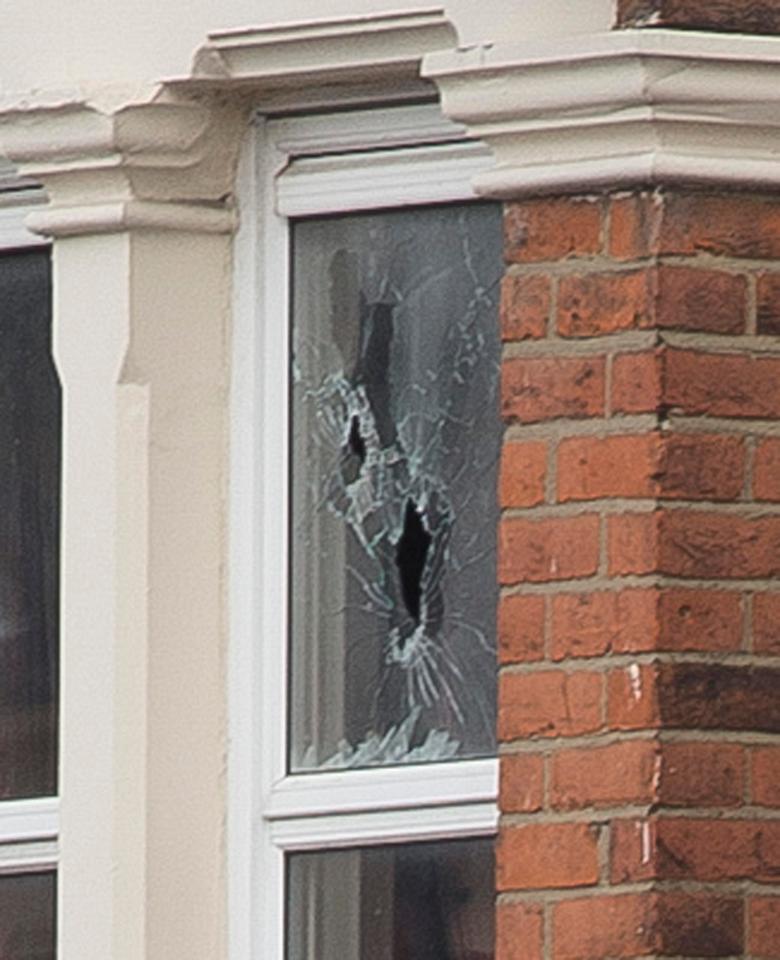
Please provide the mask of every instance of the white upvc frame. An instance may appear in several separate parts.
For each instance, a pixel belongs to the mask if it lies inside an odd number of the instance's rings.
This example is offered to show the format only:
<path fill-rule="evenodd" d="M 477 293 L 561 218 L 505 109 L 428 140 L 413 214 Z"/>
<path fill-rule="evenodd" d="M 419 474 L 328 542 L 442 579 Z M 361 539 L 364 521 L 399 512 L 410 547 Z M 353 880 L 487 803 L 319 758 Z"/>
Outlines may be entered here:
<path fill-rule="evenodd" d="M 37 798 L 0 801 L 0 876 L 55 870 L 58 862 L 58 843 L 59 805 L 57 797 L 35 797 Z M 30 232 L 25 225 L 26 216 L 36 210 L 44 200 L 42 191 L 20 181 L 3 167 L 0 170 L 0 256 L 8 252 L 47 247 L 49 241 Z"/>
<path fill-rule="evenodd" d="M 493 835 L 497 828 L 498 759 L 467 760 L 430 765 L 288 775 L 286 770 L 287 656 L 289 273 L 288 217 L 474 199 L 471 176 L 490 165 L 489 152 L 480 144 L 467 141 L 462 128 L 443 120 L 435 105 L 271 120 L 258 117 L 242 156 L 239 174 L 240 226 L 235 247 L 230 509 L 231 525 L 228 816 L 230 862 L 229 903 L 231 960 L 284 960 L 284 854 L 294 851 Z"/>

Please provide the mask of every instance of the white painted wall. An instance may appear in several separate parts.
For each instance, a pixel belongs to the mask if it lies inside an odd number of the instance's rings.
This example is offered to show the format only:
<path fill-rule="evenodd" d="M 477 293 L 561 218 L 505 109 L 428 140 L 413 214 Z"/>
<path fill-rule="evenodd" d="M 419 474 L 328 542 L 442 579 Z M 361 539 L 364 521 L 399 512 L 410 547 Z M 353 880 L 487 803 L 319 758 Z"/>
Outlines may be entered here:
<path fill-rule="evenodd" d="M 109 83 L 128 84 L 153 81 L 187 74 L 195 50 L 205 41 L 208 32 L 218 29 L 391 10 L 424 8 L 442 4 L 464 44 L 591 32 L 608 29 L 613 21 L 615 0 L 125 0 L 118 2 L 102 0 L 20 0 L 5 12 L 0 39 L 0 93 Z"/>

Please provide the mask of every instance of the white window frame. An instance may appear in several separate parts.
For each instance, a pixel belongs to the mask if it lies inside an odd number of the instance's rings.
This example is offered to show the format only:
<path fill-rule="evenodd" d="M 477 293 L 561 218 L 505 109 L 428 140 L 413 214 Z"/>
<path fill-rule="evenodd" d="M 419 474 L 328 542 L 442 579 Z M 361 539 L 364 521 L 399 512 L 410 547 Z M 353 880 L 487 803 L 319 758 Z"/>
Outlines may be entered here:
<path fill-rule="evenodd" d="M 228 793 L 230 960 L 284 960 L 284 857 L 289 852 L 402 842 L 494 836 L 497 830 L 498 759 L 493 758 L 414 766 L 288 775 L 286 771 L 287 663 L 288 453 L 289 217 L 475 199 L 470 178 L 491 165 L 488 149 L 466 139 L 463 129 L 442 119 L 437 106 L 427 105 L 274 120 L 258 117 L 239 164 L 240 225 L 235 245 L 231 417 L 230 531 L 231 536 Z"/>
<path fill-rule="evenodd" d="M 36 798 L 0 801 L 0 876 L 14 876 L 22 874 L 56 871 L 58 862 L 59 803 L 57 797 L 36 797 Z M 0 164 L 0 256 L 11 252 L 44 248 L 49 245 L 47 240 L 30 232 L 25 225 L 26 216 L 44 202 L 43 192 L 18 179 L 5 164 Z"/>

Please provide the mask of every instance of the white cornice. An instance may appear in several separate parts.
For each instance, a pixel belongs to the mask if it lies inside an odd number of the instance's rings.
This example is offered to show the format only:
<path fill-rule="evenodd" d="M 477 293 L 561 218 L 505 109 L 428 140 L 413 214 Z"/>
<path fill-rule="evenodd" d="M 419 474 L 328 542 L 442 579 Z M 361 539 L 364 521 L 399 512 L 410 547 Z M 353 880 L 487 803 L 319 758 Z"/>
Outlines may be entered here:
<path fill-rule="evenodd" d="M 439 86 L 445 115 L 467 126 L 470 135 L 486 142 L 495 155 L 495 166 L 474 179 L 478 192 L 491 197 L 508 198 L 548 191 L 587 191 L 641 184 L 679 183 L 767 188 L 780 188 L 780 39 L 759 38 L 654 30 L 616 32 L 542 44 L 499 45 L 430 54 L 424 61 L 423 73 Z"/>
<path fill-rule="evenodd" d="M 245 93 L 265 113 L 347 105 L 396 102 L 435 96 L 435 87 L 419 75 L 422 56 L 434 50 L 449 49 L 457 44 L 457 33 L 440 8 L 431 8 L 213 32 L 196 56 L 191 76 L 168 82 L 170 89 L 226 90 Z"/>
<path fill-rule="evenodd" d="M 232 194 L 233 177 L 246 111 L 242 104 L 226 106 L 175 97 L 159 87 L 145 92 L 142 99 L 112 104 L 100 103 L 78 90 L 6 99 L 0 103 L 0 142 L 3 152 L 25 177 L 44 186 L 50 203 L 33 212 L 26 221 L 33 231 L 53 237 L 143 229 L 221 232 L 233 229 L 234 215 L 224 200 Z"/>

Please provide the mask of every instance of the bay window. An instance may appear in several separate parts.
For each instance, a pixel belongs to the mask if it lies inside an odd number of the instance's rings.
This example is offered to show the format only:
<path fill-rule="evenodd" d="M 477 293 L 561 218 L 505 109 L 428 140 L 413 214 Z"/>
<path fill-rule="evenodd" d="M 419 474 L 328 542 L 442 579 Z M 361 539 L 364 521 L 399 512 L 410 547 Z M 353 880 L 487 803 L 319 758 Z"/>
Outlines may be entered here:
<path fill-rule="evenodd" d="M 257 122 L 257 135 L 244 158 L 244 205 L 238 243 L 233 423 L 233 537 L 234 547 L 232 694 L 232 935 L 235 954 L 277 960 L 434 958 L 485 960 L 493 954 L 493 838 L 497 819 L 495 739 L 496 475 L 499 448 L 497 295 L 501 268 L 500 207 L 472 200 L 469 177 L 486 162 L 485 151 L 427 105 Z"/>

